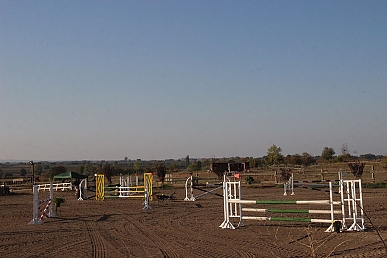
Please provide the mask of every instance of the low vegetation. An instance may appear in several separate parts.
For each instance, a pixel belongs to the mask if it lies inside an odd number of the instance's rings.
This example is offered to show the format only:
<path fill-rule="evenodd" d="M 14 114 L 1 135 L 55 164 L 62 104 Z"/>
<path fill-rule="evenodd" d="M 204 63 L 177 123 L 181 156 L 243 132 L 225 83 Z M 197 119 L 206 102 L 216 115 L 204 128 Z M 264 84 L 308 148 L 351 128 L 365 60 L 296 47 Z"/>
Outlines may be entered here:
<path fill-rule="evenodd" d="M 249 171 L 265 171 L 270 172 L 274 170 L 278 171 L 286 169 L 286 173 L 282 172 L 283 176 L 288 176 L 290 172 L 289 168 L 296 168 L 305 171 L 329 171 L 350 170 L 357 178 L 361 178 L 364 172 L 369 172 L 373 171 L 384 172 L 387 168 L 387 156 L 368 154 L 357 156 L 351 156 L 347 145 L 344 143 L 340 155 L 336 156 L 335 149 L 328 147 L 324 147 L 320 156 L 313 156 L 306 152 L 300 154 L 296 154 L 284 156 L 282 153 L 282 148 L 274 144 L 268 148 L 266 156 L 260 157 L 241 157 L 205 158 L 197 159 L 187 156 L 180 159 L 158 160 L 150 160 L 146 161 L 139 159 L 131 160 L 126 157 L 122 160 L 110 161 L 100 160 L 102 161 L 71 161 L 51 162 L 45 161 L 33 162 L 31 167 L 30 162 L 9 163 L 11 162 L 0 163 L 0 180 L 3 179 L 3 182 L 17 178 L 23 178 L 23 182 L 32 182 L 32 174 L 34 173 L 36 179 L 42 181 L 49 181 L 56 175 L 68 171 L 72 171 L 92 177 L 96 174 L 104 174 L 109 184 L 113 176 L 126 175 L 140 175 L 146 172 L 152 172 L 157 176 L 159 181 L 163 183 L 165 179 L 166 174 L 173 174 L 181 171 L 191 173 L 196 173 L 210 170 L 210 164 L 223 162 L 227 163 L 238 162 L 244 162 L 249 164 Z M 219 178 L 223 177 L 223 171 L 220 171 Z M 250 180 L 245 183 L 251 184 L 256 182 Z"/>

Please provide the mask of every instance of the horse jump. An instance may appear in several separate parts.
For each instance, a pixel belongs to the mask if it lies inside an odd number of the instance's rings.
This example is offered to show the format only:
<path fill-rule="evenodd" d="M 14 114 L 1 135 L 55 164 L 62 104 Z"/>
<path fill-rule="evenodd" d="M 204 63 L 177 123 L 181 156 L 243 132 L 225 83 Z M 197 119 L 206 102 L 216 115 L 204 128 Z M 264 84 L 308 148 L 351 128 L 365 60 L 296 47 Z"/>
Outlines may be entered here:
<path fill-rule="evenodd" d="M 362 197 L 361 180 L 342 180 L 340 183 L 341 193 L 341 197 L 340 201 L 334 201 L 333 197 L 332 182 L 329 182 L 330 194 L 330 200 L 292 201 L 249 200 L 242 200 L 241 195 L 242 194 L 240 181 L 234 182 L 228 182 L 224 181 L 223 185 L 224 197 L 224 220 L 220 227 L 230 229 L 235 229 L 229 218 L 239 218 L 238 226 L 243 226 L 243 220 L 262 220 L 287 221 L 317 223 L 323 223 L 332 224 L 325 232 L 334 232 L 334 225 L 336 221 L 341 223 L 340 230 L 353 231 L 362 231 L 365 229 L 364 225 L 363 206 Z M 306 205 L 310 204 L 321 205 L 325 205 L 330 207 L 330 209 L 322 210 L 299 210 L 277 209 L 262 209 L 242 208 L 242 205 L 249 204 L 274 204 L 278 205 L 283 204 L 299 204 Z M 329 219 L 308 218 L 274 217 L 262 217 L 242 216 L 243 211 L 247 212 L 276 213 L 298 213 L 321 214 L 331 214 Z M 341 205 L 341 210 L 334 210 L 334 205 Z M 338 215 L 340 219 L 336 219 L 334 215 Z M 360 209 L 360 217 L 357 210 Z"/>
<path fill-rule="evenodd" d="M 149 198 L 152 199 L 153 191 L 153 183 L 152 185 L 153 178 L 153 174 L 151 173 L 144 173 L 144 185 L 142 186 L 137 186 L 139 185 L 134 186 L 130 186 L 125 183 L 125 180 L 120 179 L 120 187 L 118 187 L 119 193 L 118 197 L 139 197 L 141 198 L 145 192 L 146 188 L 148 189 Z M 138 182 L 138 180 L 135 181 Z"/>
<path fill-rule="evenodd" d="M 284 184 L 284 196 L 287 196 L 287 191 L 291 192 L 291 195 L 295 195 L 294 191 L 294 187 L 302 188 L 306 188 L 314 190 L 324 191 L 317 188 L 317 187 L 321 187 L 328 186 L 321 183 L 327 183 L 331 182 L 336 183 L 341 182 L 342 178 L 342 172 L 338 172 L 339 180 L 325 180 L 323 176 L 323 174 L 321 180 L 303 180 L 295 181 L 294 179 L 294 175 L 292 172 L 290 178 Z M 326 191 L 324 192 L 328 192 L 330 191 Z"/>
<path fill-rule="evenodd" d="M 144 186 L 130 186 L 108 187 L 104 186 L 104 174 L 96 174 L 96 200 L 103 200 L 108 197 L 116 197 L 137 198 L 144 198 L 143 209 L 151 209 L 149 204 L 149 200 L 152 200 L 153 188 L 152 182 L 153 178 L 153 173 L 144 173 Z M 105 196 L 105 189 L 111 189 L 118 190 L 119 196 Z M 123 182 L 120 180 L 121 184 Z"/>
<path fill-rule="evenodd" d="M 185 186 L 186 194 L 185 201 L 194 201 L 202 196 L 209 194 L 213 194 L 219 196 L 219 197 L 223 197 L 224 196 L 213 192 L 219 189 L 223 188 L 223 185 L 220 186 L 208 191 L 194 186 L 193 183 L 193 178 L 191 175 L 186 181 Z M 204 193 L 194 196 L 193 189 L 196 189 L 204 192 Z M 190 181 L 190 196 L 188 196 L 188 184 Z"/>
<path fill-rule="evenodd" d="M 33 185 L 33 218 L 28 224 L 36 225 L 37 224 L 42 224 L 43 222 L 44 217 L 56 217 L 56 216 L 53 212 L 52 206 L 53 196 L 53 185 L 51 182 L 50 187 L 50 198 L 46 199 L 39 200 L 39 186 L 37 185 Z M 43 203 L 47 203 L 44 209 L 42 210 L 38 205 Z"/>

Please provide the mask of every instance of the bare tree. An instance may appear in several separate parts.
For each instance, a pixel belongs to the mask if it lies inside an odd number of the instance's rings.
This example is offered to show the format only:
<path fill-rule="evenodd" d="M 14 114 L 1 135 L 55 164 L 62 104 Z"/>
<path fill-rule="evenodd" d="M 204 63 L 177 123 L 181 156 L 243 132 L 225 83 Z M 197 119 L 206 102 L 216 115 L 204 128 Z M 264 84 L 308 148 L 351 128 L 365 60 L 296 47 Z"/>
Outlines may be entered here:
<path fill-rule="evenodd" d="M 348 163 L 349 166 L 354 176 L 359 179 L 360 178 L 362 177 L 363 172 L 365 164 L 366 163 L 361 163 L 358 159 L 358 161 L 350 163 Z"/>
<path fill-rule="evenodd" d="M 292 173 L 290 172 L 293 170 L 289 169 L 282 168 L 280 169 L 281 171 L 281 177 L 282 181 L 287 182 L 290 178 Z"/>

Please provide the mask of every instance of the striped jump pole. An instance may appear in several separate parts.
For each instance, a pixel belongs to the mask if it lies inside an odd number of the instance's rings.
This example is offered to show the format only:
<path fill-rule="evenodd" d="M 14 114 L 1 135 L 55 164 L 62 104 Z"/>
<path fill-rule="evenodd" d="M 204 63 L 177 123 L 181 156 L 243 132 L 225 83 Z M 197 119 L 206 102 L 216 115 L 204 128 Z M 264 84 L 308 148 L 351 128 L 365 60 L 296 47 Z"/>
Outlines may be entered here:
<path fill-rule="evenodd" d="M 327 219 L 322 219 L 304 218 L 296 218 L 278 217 L 258 217 L 246 216 L 242 218 L 245 220 L 249 220 L 268 221 L 278 221 L 297 222 L 316 223 L 323 223 L 332 224 L 332 221 Z M 331 232 L 330 229 L 329 231 L 325 231 L 327 232 Z"/>
<path fill-rule="evenodd" d="M 297 210 L 279 209 L 266 209 L 248 208 L 242 208 L 242 211 L 258 212 L 265 213 L 300 213 L 319 214 L 330 214 L 331 212 L 331 210 Z M 334 214 L 341 214 L 341 211 L 334 211 Z"/>
<path fill-rule="evenodd" d="M 292 200 L 288 201 L 284 200 L 245 200 L 231 199 L 227 202 L 232 203 L 251 204 L 329 204 L 333 201 L 329 200 L 318 200 L 302 201 L 298 201 Z M 335 204 L 341 204 L 341 202 L 340 201 L 336 201 L 332 203 Z"/>
<path fill-rule="evenodd" d="M 207 191 L 207 190 L 195 187 L 193 188 L 201 191 L 203 191 L 205 192 L 194 197 L 196 199 L 208 194 L 213 194 L 220 197 L 222 197 L 224 196 L 216 193 L 214 193 L 214 192 L 224 187 L 222 186 L 218 186 L 220 187 L 217 187 L 213 189 Z"/>

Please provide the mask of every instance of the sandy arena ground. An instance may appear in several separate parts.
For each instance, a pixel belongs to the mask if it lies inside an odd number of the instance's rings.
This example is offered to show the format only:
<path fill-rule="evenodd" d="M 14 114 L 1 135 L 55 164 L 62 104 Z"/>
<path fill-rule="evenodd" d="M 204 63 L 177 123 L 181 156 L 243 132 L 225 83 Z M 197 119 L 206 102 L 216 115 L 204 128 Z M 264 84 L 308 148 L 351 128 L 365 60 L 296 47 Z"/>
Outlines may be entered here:
<path fill-rule="evenodd" d="M 325 233 L 327 225 L 289 222 L 259 221 L 245 220 L 245 226 L 234 230 L 218 228 L 223 220 L 223 201 L 221 197 L 206 195 L 194 202 L 184 202 L 185 188 L 161 190 L 155 189 L 154 192 L 164 193 L 168 195 L 175 191 L 178 200 L 174 202 L 169 200 L 161 201 L 153 200 L 150 204 L 152 209 L 143 211 L 141 199 L 113 198 L 102 201 L 88 200 L 79 202 L 73 192 L 55 192 L 53 197 L 62 197 L 66 200 L 58 210 L 56 218 L 45 218 L 43 225 L 28 225 L 32 218 L 32 193 L 0 196 L 1 223 L 0 228 L 0 257 L 131 257 L 311 257 L 387 257 L 386 249 L 377 232 L 366 218 L 366 225 L 368 231 L 361 232 Z M 387 241 L 387 189 L 362 189 L 365 209 L 373 224 L 379 231 L 385 242 Z M 274 200 L 304 200 L 329 199 L 329 193 L 304 189 L 296 189 L 296 196 L 283 196 L 282 188 L 252 188 L 244 187 L 243 192 L 244 199 L 255 200 L 259 199 Z M 284 208 L 301 209 L 324 208 L 300 205 Z M 264 214 L 259 216 L 288 217 L 293 214 Z M 40 199 L 48 198 L 48 192 L 40 192 Z M 309 217 L 309 214 L 302 214 L 298 217 Z"/>

